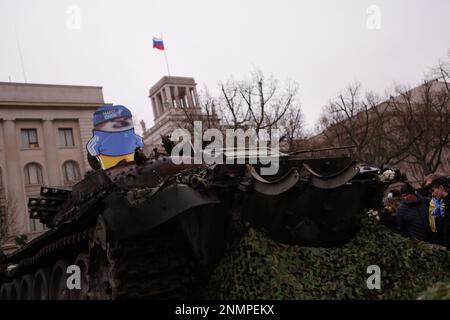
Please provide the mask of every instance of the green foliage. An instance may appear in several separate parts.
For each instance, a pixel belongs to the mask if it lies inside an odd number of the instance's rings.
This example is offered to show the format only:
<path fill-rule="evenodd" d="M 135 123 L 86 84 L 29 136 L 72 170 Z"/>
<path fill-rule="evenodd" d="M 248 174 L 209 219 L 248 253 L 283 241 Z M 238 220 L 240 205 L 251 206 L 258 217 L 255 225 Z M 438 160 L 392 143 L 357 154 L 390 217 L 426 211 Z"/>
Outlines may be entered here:
<path fill-rule="evenodd" d="M 442 247 L 408 240 L 392 232 L 372 218 L 366 217 L 363 220 L 363 227 L 356 237 L 346 244 L 336 248 L 315 248 L 284 245 L 270 240 L 261 232 L 250 229 L 236 248 L 225 257 L 213 273 L 205 297 L 211 299 L 413 299 L 433 283 L 450 276 L 450 253 Z M 368 265 L 378 265 L 381 270 L 381 290 L 368 290 L 366 282 L 369 276 L 366 272 Z"/>
<path fill-rule="evenodd" d="M 434 285 L 424 292 L 419 296 L 419 299 L 428 300 L 434 300 L 443 299 L 450 300 L 450 281 L 448 278 L 447 281 L 443 282 L 439 282 Z"/>

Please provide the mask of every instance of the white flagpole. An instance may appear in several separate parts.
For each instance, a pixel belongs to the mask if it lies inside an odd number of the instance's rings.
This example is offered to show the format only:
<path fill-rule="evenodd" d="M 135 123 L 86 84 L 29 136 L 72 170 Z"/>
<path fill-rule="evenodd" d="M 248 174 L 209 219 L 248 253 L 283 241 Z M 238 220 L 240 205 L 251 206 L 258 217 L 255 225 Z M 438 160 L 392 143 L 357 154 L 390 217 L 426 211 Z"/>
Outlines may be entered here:
<path fill-rule="evenodd" d="M 13 25 L 15 34 L 16 40 L 17 45 L 20 59 L 22 70 L 25 84 L 26 82 L 27 84 L 27 79 L 26 75 L 24 62 L 22 52 L 18 35 L 17 31 L 15 27 L 15 25 Z"/>
<path fill-rule="evenodd" d="M 166 50 L 166 46 L 164 44 L 164 53 L 166 64 L 169 78 L 171 76 L 170 73 L 170 72 L 167 56 Z M 161 40 L 163 41 L 163 45 L 164 43 L 163 37 L 162 33 L 160 34 Z"/>

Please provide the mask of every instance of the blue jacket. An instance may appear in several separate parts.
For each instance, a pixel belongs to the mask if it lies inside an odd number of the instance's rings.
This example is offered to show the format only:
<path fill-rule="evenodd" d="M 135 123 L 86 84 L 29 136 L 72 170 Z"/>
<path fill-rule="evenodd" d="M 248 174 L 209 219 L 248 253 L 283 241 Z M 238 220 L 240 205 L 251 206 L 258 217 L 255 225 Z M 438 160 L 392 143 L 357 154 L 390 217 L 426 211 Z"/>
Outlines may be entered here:
<path fill-rule="evenodd" d="M 89 141 L 86 147 L 89 153 L 93 156 L 103 155 L 112 156 L 118 156 L 125 155 L 133 153 L 137 147 L 142 147 L 144 146 L 142 138 L 134 133 L 134 128 L 128 130 L 119 132 L 110 132 L 93 130 L 93 137 Z"/>
<path fill-rule="evenodd" d="M 413 203 L 407 203 L 402 201 L 400 205 L 397 209 L 396 220 L 397 218 L 397 224 L 399 229 L 402 234 L 414 240 L 426 240 L 427 234 L 428 208 L 428 203 L 421 197 L 417 195 L 417 202 Z"/>

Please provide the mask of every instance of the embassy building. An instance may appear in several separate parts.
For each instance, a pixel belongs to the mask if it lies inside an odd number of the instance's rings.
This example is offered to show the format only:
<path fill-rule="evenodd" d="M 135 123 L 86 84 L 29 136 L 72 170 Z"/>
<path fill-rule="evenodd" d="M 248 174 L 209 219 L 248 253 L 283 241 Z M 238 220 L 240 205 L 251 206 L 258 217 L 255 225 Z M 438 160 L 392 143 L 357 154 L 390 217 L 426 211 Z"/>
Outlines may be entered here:
<path fill-rule="evenodd" d="M 105 104 L 101 87 L 89 86 L 55 85 L 0 82 L 0 247 L 6 251 L 14 246 L 14 237 L 26 233 L 28 240 L 43 232 L 44 226 L 38 221 L 30 219 L 27 208 L 28 197 L 39 195 L 41 186 L 69 187 L 82 178 L 89 167 L 85 146 L 92 135 L 92 115 L 97 108 Z"/>

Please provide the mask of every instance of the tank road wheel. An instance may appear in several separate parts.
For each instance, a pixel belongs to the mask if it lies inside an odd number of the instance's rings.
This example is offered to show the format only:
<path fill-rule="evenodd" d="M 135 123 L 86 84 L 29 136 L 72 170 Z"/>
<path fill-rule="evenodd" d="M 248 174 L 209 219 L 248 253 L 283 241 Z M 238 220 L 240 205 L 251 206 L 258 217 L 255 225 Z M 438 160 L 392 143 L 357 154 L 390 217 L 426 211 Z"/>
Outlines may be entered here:
<path fill-rule="evenodd" d="M 19 299 L 20 287 L 20 280 L 16 279 L 11 284 L 10 299 L 13 300 L 17 300 Z"/>
<path fill-rule="evenodd" d="M 23 276 L 21 280 L 20 287 L 20 296 L 19 294 L 20 300 L 31 300 L 32 298 L 32 292 L 33 276 L 30 274 L 26 274 L 28 275 Z"/>
<path fill-rule="evenodd" d="M 32 299 L 35 300 L 48 300 L 49 298 L 49 281 L 50 277 L 49 275 L 49 271 L 46 269 L 40 268 L 42 269 L 38 269 L 34 275 L 32 290 Z"/>
<path fill-rule="evenodd" d="M 54 266 L 51 273 L 50 279 L 49 296 L 50 300 L 68 300 L 70 297 L 70 291 L 67 287 L 67 268 L 69 264 L 64 260 L 58 260 Z"/>
<path fill-rule="evenodd" d="M 80 253 L 76 259 L 75 260 L 75 265 L 79 266 L 80 268 L 81 276 L 80 283 L 81 287 L 80 290 L 76 289 L 71 290 L 70 295 L 70 300 L 85 300 L 89 299 L 88 292 L 89 288 L 88 269 L 89 261 L 89 257 L 87 253 Z"/>
<path fill-rule="evenodd" d="M 191 270 L 194 263 L 191 256 L 179 242 L 178 238 L 173 236 L 174 224 L 167 224 L 161 225 L 145 235 L 117 242 L 108 242 L 106 230 L 100 217 L 95 232 L 90 242 L 89 259 L 89 298 L 94 299 L 114 300 L 123 299 L 181 299 L 192 298 L 192 285 L 194 278 Z"/>
<path fill-rule="evenodd" d="M 107 249 L 105 250 L 100 246 L 95 245 L 90 251 L 89 260 L 89 272 L 88 276 L 89 282 L 89 298 L 96 300 L 109 300 L 116 299 L 116 287 L 114 277 L 114 261 L 107 256 L 110 251 L 109 245 L 107 245 Z"/>
<path fill-rule="evenodd" d="M 4 283 L 0 288 L 0 300 L 10 300 L 11 296 L 11 283 Z"/>
<path fill-rule="evenodd" d="M 104 250 L 108 249 L 107 248 L 107 238 L 106 231 L 107 233 L 106 225 L 102 216 L 99 216 L 94 230 L 94 235 L 93 233 L 92 239 L 90 239 L 89 245 L 90 249 L 92 249 L 97 246 L 101 247 Z"/>
<path fill-rule="evenodd" d="M 89 276 L 89 298 L 95 300 L 111 300 L 113 291 L 112 286 L 112 280 L 110 276 L 110 267 L 106 257 L 106 253 L 99 248 L 94 248 L 91 254 L 91 265 Z"/>
<path fill-rule="evenodd" d="M 93 236 L 90 241 L 88 277 L 89 277 L 89 290 L 88 294 L 90 299 L 97 300 L 112 300 L 112 282 L 110 276 L 110 268 L 106 254 L 107 250 L 106 227 L 102 216 L 99 216 L 97 222 Z"/>

